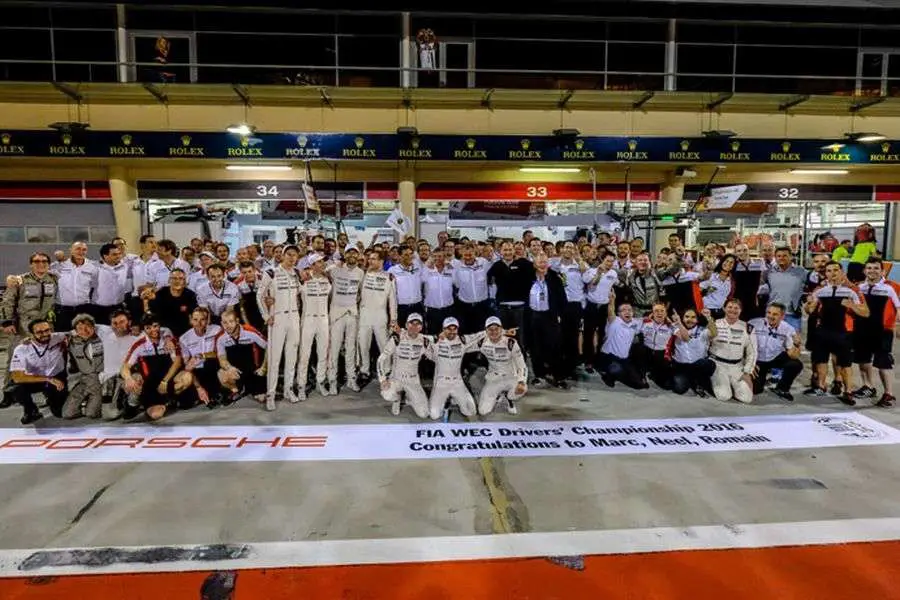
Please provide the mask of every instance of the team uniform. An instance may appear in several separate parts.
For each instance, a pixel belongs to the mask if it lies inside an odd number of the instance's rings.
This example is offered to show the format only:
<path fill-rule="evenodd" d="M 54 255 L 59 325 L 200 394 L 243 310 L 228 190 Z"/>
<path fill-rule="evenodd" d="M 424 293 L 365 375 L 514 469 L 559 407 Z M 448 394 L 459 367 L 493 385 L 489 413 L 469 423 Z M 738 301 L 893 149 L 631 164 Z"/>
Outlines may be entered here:
<path fill-rule="evenodd" d="M 525 394 L 517 394 L 516 389 L 519 384 L 525 384 L 527 380 L 527 368 L 524 356 L 516 338 L 502 336 L 498 342 L 492 341 L 485 335 L 476 346 L 488 361 L 488 368 L 485 378 L 485 383 L 479 396 L 478 407 L 479 414 L 486 415 L 492 412 L 499 400 L 504 399 L 508 402 L 509 411 L 513 413 L 517 412 L 514 402 Z"/>
<path fill-rule="evenodd" d="M 713 392 L 716 398 L 722 401 L 727 401 L 733 398 L 743 403 L 751 403 L 753 399 L 753 389 L 742 379 L 744 375 L 751 375 L 756 365 L 756 345 L 752 327 L 740 319 L 731 325 L 725 318 L 716 321 L 717 335 L 710 340 L 709 355 L 716 365 L 711 381 Z"/>
<path fill-rule="evenodd" d="M 316 374 L 316 381 L 321 390 L 326 380 L 329 349 L 329 322 L 328 305 L 332 286 L 327 276 L 313 277 L 301 284 L 302 307 L 302 318 L 300 351 L 297 375 L 298 393 L 302 400 L 304 396 L 310 360 L 314 341 L 317 355 Z"/>
<path fill-rule="evenodd" d="M 175 360 L 180 357 L 180 350 L 176 339 L 170 331 L 163 329 L 160 334 L 159 340 L 154 343 L 146 334 L 142 334 L 132 346 L 126 358 L 125 362 L 133 372 L 140 374 L 142 379 L 141 391 L 138 400 L 139 404 L 146 408 L 161 405 L 167 405 L 169 401 L 166 395 L 171 395 L 174 390 L 174 380 L 170 380 L 167 394 L 160 394 L 157 389 L 161 382 L 172 366 Z"/>
<path fill-rule="evenodd" d="M 707 390 L 711 391 L 711 378 L 716 368 L 715 363 L 709 359 L 708 352 L 710 337 L 710 331 L 705 327 L 697 325 L 688 330 L 689 338 L 685 340 L 676 335 L 671 338 L 667 352 L 671 359 L 672 377 L 672 391 L 678 394 L 683 394 L 692 388 L 699 396 L 704 396 Z"/>
<path fill-rule="evenodd" d="M 208 325 L 203 333 L 199 333 L 193 328 L 184 333 L 179 339 L 179 343 L 185 364 L 196 356 L 201 359 L 198 365 L 194 367 L 192 373 L 197 383 L 208 392 L 211 398 L 221 390 L 218 378 L 219 365 L 217 358 L 210 358 L 209 355 L 216 355 L 215 341 L 222 330 L 219 325 Z"/>
<path fill-rule="evenodd" d="M 646 318 L 642 322 L 638 333 L 642 342 L 637 358 L 642 375 L 651 379 L 662 389 L 669 389 L 671 385 L 671 373 L 670 364 L 666 356 L 666 351 L 675 329 L 667 320 L 660 323 L 650 318 Z"/>
<path fill-rule="evenodd" d="M 798 333 L 786 320 L 782 320 L 776 327 L 772 327 L 765 318 L 758 318 L 748 321 L 755 338 L 757 353 L 757 375 L 754 381 L 753 390 L 755 394 L 761 393 L 768 376 L 773 369 L 782 369 L 782 374 L 775 389 L 789 393 L 792 383 L 802 371 L 803 365 L 799 360 L 789 357 L 788 352 L 794 349 L 794 336 Z"/>
<path fill-rule="evenodd" d="M 859 286 L 859 290 L 870 310 L 870 317 L 854 316 L 853 343 L 853 362 L 860 364 L 871 364 L 878 370 L 888 370 L 893 368 L 894 360 L 892 352 L 895 326 L 900 303 L 900 287 L 897 283 L 883 279 L 875 284 L 865 282 Z"/>
<path fill-rule="evenodd" d="M 226 279 L 223 283 L 223 287 L 219 290 L 214 289 L 211 283 L 207 281 L 200 285 L 196 292 L 197 296 L 198 306 L 208 308 L 210 312 L 210 322 L 216 324 L 220 323 L 222 313 L 227 309 L 236 307 L 240 303 L 241 297 L 241 293 L 237 285 Z"/>
<path fill-rule="evenodd" d="M 55 378 L 66 383 L 66 353 L 67 335 L 62 333 L 52 333 L 48 344 L 39 344 L 32 340 L 23 342 L 15 348 L 10 365 L 10 371 L 18 371 L 31 375 Z M 33 393 L 41 392 L 45 394 L 49 408 L 54 416 L 61 417 L 66 397 L 65 387 L 60 391 L 48 383 L 26 383 L 14 385 L 13 392 L 16 401 L 23 407 L 26 418 L 40 413 L 32 398 Z"/>
<path fill-rule="evenodd" d="M 830 355 L 835 355 L 839 367 L 846 368 L 851 367 L 853 360 L 853 338 L 854 320 L 849 309 L 842 305 L 842 301 L 846 299 L 857 306 L 865 301 L 856 289 L 842 285 L 825 285 L 815 290 L 812 295 L 819 301 L 817 314 L 818 322 L 815 329 L 816 338 L 811 351 L 811 363 L 816 364 L 828 363 Z"/>
<path fill-rule="evenodd" d="M 240 371 L 240 377 L 236 383 L 239 391 L 256 396 L 266 393 L 267 387 L 266 375 L 256 374 L 264 365 L 267 346 L 267 342 L 257 330 L 247 325 L 242 325 L 236 338 L 224 330 L 219 332 L 214 341 L 216 354 L 221 362 L 223 356 L 230 365 Z"/>
<path fill-rule="evenodd" d="M 389 386 L 381 390 L 382 399 L 393 404 L 393 414 L 399 414 L 401 392 L 405 397 L 406 403 L 411 406 L 418 417 L 423 419 L 429 416 L 428 398 L 421 384 L 419 376 L 419 363 L 429 347 L 433 344 L 433 339 L 421 333 L 412 339 L 405 330 L 390 335 L 379 357 L 377 365 L 379 383 L 389 382 Z"/>
<path fill-rule="evenodd" d="M 267 340 L 273 345 L 268 355 L 268 394 L 274 397 L 277 387 L 281 360 L 284 355 L 284 393 L 290 400 L 295 398 L 291 389 L 295 378 L 300 338 L 300 278 L 296 269 L 286 269 L 280 265 L 265 273 L 257 293 L 257 302 L 261 314 L 266 323 L 271 317 L 273 322 L 268 328 Z M 275 299 L 271 309 L 266 304 L 266 298 Z"/>
<path fill-rule="evenodd" d="M 364 376 L 368 376 L 370 372 L 371 341 L 374 334 L 379 351 L 383 350 L 387 342 L 389 322 L 397 322 L 397 303 L 395 287 L 393 277 L 388 273 L 376 271 L 368 271 L 363 276 L 360 295 L 358 345 L 360 370 Z"/>
<path fill-rule="evenodd" d="M 461 366 L 466 353 L 477 351 L 479 343 L 485 335 L 484 331 L 471 335 L 458 335 L 453 340 L 445 339 L 440 339 L 427 347 L 425 356 L 435 363 L 435 371 L 432 391 L 429 401 L 430 407 L 429 411 L 432 419 L 439 419 L 446 403 L 450 400 L 455 402 L 464 416 L 471 416 L 475 414 L 476 408 L 475 402 L 461 375 Z"/>
<path fill-rule="evenodd" d="M 332 394 L 337 391 L 337 374 L 341 349 L 344 353 L 346 381 L 352 386 L 356 388 L 357 365 L 357 341 L 359 325 L 359 305 L 360 288 L 364 273 L 360 267 L 336 266 L 329 271 L 332 282 L 332 296 L 329 314 L 330 324 L 330 347 L 328 367 L 328 378 Z"/>
<path fill-rule="evenodd" d="M 68 396 L 63 406 L 63 418 L 73 419 L 83 415 L 92 418 L 97 418 L 101 417 L 102 401 L 102 388 L 100 376 L 104 370 L 104 344 L 97 331 L 94 336 L 86 339 L 76 335 L 69 336 L 67 345 L 68 369 Z M 82 413 L 82 404 L 86 405 Z"/>

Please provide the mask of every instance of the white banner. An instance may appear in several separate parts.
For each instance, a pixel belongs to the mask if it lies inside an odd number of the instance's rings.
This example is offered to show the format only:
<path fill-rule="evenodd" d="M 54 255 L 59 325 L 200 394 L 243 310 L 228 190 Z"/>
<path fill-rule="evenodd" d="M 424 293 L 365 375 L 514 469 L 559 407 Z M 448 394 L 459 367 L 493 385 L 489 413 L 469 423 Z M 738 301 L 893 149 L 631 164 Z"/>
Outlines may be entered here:
<path fill-rule="evenodd" d="M 710 190 L 710 195 L 703 199 L 703 205 L 702 209 L 709 210 L 719 209 L 719 210 L 731 208 L 748 188 L 745 184 L 740 185 L 716 188 Z"/>
<path fill-rule="evenodd" d="M 483 423 L 389 424 L 330 426 L 97 427 L 81 429 L 0 429 L 0 464 L 154 462 L 206 462 L 364 460 L 596 455 L 769 450 L 891 444 L 900 443 L 900 431 L 858 413 L 826 414 L 617 421 Z"/>

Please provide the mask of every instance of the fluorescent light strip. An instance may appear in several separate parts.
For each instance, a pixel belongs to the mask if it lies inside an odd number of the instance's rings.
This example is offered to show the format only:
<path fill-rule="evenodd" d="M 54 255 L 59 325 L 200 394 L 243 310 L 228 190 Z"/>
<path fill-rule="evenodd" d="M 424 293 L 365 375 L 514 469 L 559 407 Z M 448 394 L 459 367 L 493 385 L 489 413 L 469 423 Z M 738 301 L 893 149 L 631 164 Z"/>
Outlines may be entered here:
<path fill-rule="evenodd" d="M 850 171 L 841 169 L 791 169 L 789 172 L 793 174 L 802 175 L 846 175 Z"/>
<path fill-rule="evenodd" d="M 577 173 L 581 172 L 581 169 L 576 167 L 522 167 L 518 170 L 524 173 Z"/>
<path fill-rule="evenodd" d="M 292 170 L 292 167 L 288 165 L 261 165 L 249 164 L 247 165 L 227 165 L 225 170 L 236 171 L 288 171 Z"/>

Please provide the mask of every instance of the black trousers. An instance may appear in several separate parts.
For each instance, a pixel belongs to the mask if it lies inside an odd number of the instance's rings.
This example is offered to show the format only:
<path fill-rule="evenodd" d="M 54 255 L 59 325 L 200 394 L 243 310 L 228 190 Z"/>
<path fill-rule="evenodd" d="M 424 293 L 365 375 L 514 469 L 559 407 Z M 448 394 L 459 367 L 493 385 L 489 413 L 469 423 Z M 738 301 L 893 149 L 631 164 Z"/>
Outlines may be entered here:
<path fill-rule="evenodd" d="M 583 314 L 584 324 L 582 350 L 583 360 L 585 365 L 600 368 L 599 352 L 605 338 L 605 329 L 608 319 L 608 304 L 595 304 L 588 301 Z M 595 346 L 594 337 L 595 332 L 597 335 L 597 341 Z"/>
<path fill-rule="evenodd" d="M 409 304 L 398 304 L 397 308 L 398 324 L 401 328 L 405 328 L 406 320 L 411 313 L 418 313 L 424 317 L 423 312 L 424 311 L 423 304 L 421 303 Z"/>
<path fill-rule="evenodd" d="M 426 307 L 424 316 L 425 318 L 425 333 L 437 336 L 442 332 L 442 326 L 444 319 L 453 315 L 455 311 L 453 305 L 447 307 L 439 308 Z"/>
<path fill-rule="evenodd" d="M 456 304 L 457 312 L 457 318 L 460 322 L 459 332 L 464 334 L 480 332 L 484 330 L 485 320 L 491 315 L 490 304 L 488 300 L 484 300 L 476 303 L 468 303 L 460 301 Z"/>
<path fill-rule="evenodd" d="M 525 317 L 525 305 L 513 306 L 500 304 L 498 310 L 498 316 L 501 320 L 502 324 L 505 329 L 517 328 L 516 339 L 522 351 L 527 354 L 527 343 Z"/>
<path fill-rule="evenodd" d="M 111 315 L 114 311 L 119 310 L 124 306 L 122 305 L 115 305 L 109 306 L 93 305 L 93 309 L 92 314 L 97 324 L 110 325 Z"/>
<path fill-rule="evenodd" d="M 564 379 L 566 374 L 561 352 L 561 328 L 557 317 L 549 311 L 537 312 L 528 310 L 528 339 L 530 343 L 530 356 L 534 378 L 544 378 L 549 375 L 558 380 Z"/>
<path fill-rule="evenodd" d="M 701 387 L 709 393 L 712 393 L 711 384 L 711 377 L 715 370 L 715 363 L 707 357 L 691 363 L 681 363 L 673 362 L 671 366 L 673 374 L 672 379 L 672 391 L 680 395 L 685 393 L 689 390 Z"/>
<path fill-rule="evenodd" d="M 82 304 L 84 305 L 70 306 L 55 305 L 54 310 L 55 317 L 54 326 L 54 330 L 58 332 L 67 332 L 72 330 L 72 320 L 79 314 L 85 313 L 93 316 L 94 312 L 93 305 L 89 304 Z"/>
<path fill-rule="evenodd" d="M 800 360 L 790 358 L 785 351 L 771 361 L 765 362 L 757 361 L 758 374 L 753 381 L 754 394 L 758 394 L 763 391 L 769 372 L 773 369 L 782 369 L 782 375 L 776 387 L 781 391 L 789 391 L 794 381 L 803 370 L 803 366 Z"/>
<path fill-rule="evenodd" d="M 607 353 L 600 353 L 598 359 L 598 366 L 613 382 L 618 381 L 633 389 L 645 389 L 647 385 L 638 367 L 635 358 L 635 349 L 633 346 L 629 356 L 626 360 Z"/>
<path fill-rule="evenodd" d="M 562 351 L 564 363 L 567 371 L 570 375 L 574 373 L 576 367 L 582 363 L 582 357 L 578 345 L 579 336 L 581 328 L 581 324 L 584 314 L 581 302 L 568 302 L 564 309 L 561 326 L 562 336 Z"/>
<path fill-rule="evenodd" d="M 648 377 L 661 388 L 667 390 L 672 387 L 672 371 L 670 363 L 666 359 L 664 350 L 654 350 L 642 344 L 634 348 L 632 352 L 635 358 L 642 377 Z"/>
<path fill-rule="evenodd" d="M 46 396 L 48 406 L 53 416 L 62 418 L 62 409 L 68 394 L 67 389 L 64 385 L 63 390 L 58 390 L 52 385 L 48 383 L 26 383 L 22 384 L 15 384 L 12 391 L 16 402 L 22 406 L 26 415 L 40 412 L 32 398 L 33 393 L 42 393 Z M 66 372 L 64 371 L 52 377 L 60 380 L 65 383 L 66 381 Z"/>

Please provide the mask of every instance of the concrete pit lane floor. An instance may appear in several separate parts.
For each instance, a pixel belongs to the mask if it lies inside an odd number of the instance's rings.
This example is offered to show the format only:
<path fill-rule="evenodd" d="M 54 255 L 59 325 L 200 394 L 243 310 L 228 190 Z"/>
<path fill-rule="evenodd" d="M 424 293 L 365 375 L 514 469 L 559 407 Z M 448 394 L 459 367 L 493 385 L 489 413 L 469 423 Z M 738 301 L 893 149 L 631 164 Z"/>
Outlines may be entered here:
<path fill-rule="evenodd" d="M 840 598 L 900 598 L 894 564 L 900 540 L 900 455 L 893 444 L 827 448 L 542 457 L 273 462 L 140 462 L 0 465 L 0 598 L 198 598 L 204 585 L 209 598 L 414 598 Z M 652 389 L 636 392 L 619 386 L 611 391 L 595 376 L 584 376 L 572 390 L 531 389 L 513 418 L 501 406 L 486 422 L 530 422 L 760 416 L 857 411 L 891 427 L 900 428 L 900 411 L 868 407 L 869 400 L 850 410 L 833 398 L 802 397 L 807 371 L 796 382 L 793 404 L 765 392 L 750 406 Z M 298 405 L 281 402 L 271 414 L 248 398 L 228 408 L 183 410 L 150 427 L 169 436 L 186 427 L 418 423 L 410 408 L 394 418 L 372 382 L 363 391 L 324 398 L 315 393 Z M 38 425 L 41 432 L 100 426 L 118 430 L 123 422 L 62 421 L 48 416 Z M 19 428 L 20 408 L 0 410 L 0 429 Z"/>

